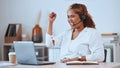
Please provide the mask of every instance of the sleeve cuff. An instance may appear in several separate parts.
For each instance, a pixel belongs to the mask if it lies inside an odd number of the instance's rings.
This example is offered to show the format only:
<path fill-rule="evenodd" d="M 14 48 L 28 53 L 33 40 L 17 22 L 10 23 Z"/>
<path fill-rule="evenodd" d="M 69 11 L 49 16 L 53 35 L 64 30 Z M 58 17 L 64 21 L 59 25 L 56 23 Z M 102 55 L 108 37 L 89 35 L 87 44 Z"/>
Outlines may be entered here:
<path fill-rule="evenodd" d="M 46 36 L 52 39 L 53 39 L 53 35 L 48 35 L 50 34 L 46 33 Z"/>
<path fill-rule="evenodd" d="M 52 42 L 50 41 L 53 39 L 53 35 L 48 35 L 50 34 L 46 33 L 46 43 L 47 47 L 51 47 Z"/>
<path fill-rule="evenodd" d="M 91 56 L 92 55 L 86 55 L 86 60 L 89 61 L 92 59 Z"/>

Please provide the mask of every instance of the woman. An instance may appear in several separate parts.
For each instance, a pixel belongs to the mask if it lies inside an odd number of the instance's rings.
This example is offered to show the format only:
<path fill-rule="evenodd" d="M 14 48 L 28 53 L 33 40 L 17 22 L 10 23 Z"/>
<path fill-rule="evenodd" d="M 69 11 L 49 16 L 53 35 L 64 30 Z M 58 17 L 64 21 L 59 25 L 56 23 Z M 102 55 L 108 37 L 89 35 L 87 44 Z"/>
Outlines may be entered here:
<path fill-rule="evenodd" d="M 49 21 L 48 30 L 46 34 L 46 42 L 47 46 L 58 45 L 61 47 L 60 58 L 61 58 L 61 62 L 66 63 L 64 62 L 73 61 L 79 60 L 82 61 L 103 61 L 104 59 L 104 47 L 103 47 L 100 34 L 96 31 L 94 22 L 93 21 L 91 17 L 88 13 L 86 6 L 84 4 L 80 4 L 77 3 L 73 4 L 68 8 L 67 13 L 68 21 L 71 27 L 72 28 L 62 33 L 58 36 L 56 37 L 52 36 L 52 29 L 53 23 L 56 18 L 56 15 L 53 11 L 49 16 Z"/>

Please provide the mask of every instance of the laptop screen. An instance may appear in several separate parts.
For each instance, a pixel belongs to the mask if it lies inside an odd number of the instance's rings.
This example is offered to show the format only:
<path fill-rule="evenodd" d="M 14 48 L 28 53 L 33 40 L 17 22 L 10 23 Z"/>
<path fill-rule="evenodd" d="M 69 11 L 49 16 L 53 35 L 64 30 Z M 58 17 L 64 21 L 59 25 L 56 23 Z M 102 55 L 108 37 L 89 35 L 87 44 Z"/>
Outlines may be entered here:
<path fill-rule="evenodd" d="M 37 64 L 37 60 L 35 52 L 34 45 L 32 41 L 14 41 L 13 43 L 16 54 L 17 62 L 21 64 Z"/>

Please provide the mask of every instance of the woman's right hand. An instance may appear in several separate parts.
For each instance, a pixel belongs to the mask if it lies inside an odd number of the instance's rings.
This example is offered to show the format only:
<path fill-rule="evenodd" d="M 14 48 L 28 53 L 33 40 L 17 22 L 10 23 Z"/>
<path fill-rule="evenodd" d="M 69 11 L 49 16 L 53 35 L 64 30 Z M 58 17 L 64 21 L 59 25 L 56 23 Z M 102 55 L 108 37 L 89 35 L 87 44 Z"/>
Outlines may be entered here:
<path fill-rule="evenodd" d="M 52 12 L 49 14 L 49 23 L 53 23 L 56 18 L 56 13 Z"/>

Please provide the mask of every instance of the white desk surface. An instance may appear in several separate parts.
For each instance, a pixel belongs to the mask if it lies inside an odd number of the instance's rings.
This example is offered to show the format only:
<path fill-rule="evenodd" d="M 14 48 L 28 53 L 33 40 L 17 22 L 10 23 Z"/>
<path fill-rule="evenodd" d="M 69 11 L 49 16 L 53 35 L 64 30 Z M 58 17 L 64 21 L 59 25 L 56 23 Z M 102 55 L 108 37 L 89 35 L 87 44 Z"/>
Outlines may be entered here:
<path fill-rule="evenodd" d="M 120 63 L 99 63 L 99 65 L 67 65 L 64 63 L 57 62 L 56 64 L 50 65 L 19 65 L 21 64 L 12 65 L 4 66 L 0 66 L 0 68 L 120 68 Z M 0 61 L 0 64 L 5 63 L 9 63 L 7 62 Z"/>

